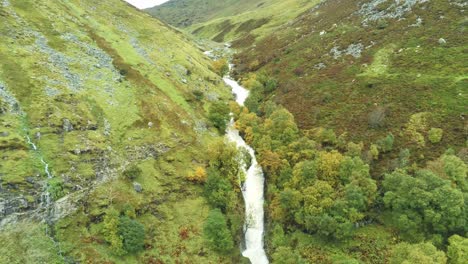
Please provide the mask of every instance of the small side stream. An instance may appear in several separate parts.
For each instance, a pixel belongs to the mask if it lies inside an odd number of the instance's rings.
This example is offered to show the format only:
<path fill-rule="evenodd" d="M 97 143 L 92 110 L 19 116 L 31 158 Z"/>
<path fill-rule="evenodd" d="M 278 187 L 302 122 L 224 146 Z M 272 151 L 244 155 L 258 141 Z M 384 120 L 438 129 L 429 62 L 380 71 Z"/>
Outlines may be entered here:
<path fill-rule="evenodd" d="M 40 160 L 44 169 L 44 171 L 47 177 L 46 184 L 44 185 L 44 189 L 41 195 L 41 198 L 39 210 L 45 210 L 43 218 L 45 222 L 46 226 L 45 234 L 51 239 L 58 251 L 58 255 L 63 259 L 63 255 L 61 250 L 60 245 L 55 239 L 53 232 L 53 222 L 51 218 L 53 211 L 53 202 L 52 202 L 49 190 L 49 185 L 48 181 L 53 178 L 53 176 L 49 169 L 49 165 L 41 155 Z M 31 139 L 28 134 L 26 137 L 27 142 L 35 152 L 40 154 L 37 146 Z"/>

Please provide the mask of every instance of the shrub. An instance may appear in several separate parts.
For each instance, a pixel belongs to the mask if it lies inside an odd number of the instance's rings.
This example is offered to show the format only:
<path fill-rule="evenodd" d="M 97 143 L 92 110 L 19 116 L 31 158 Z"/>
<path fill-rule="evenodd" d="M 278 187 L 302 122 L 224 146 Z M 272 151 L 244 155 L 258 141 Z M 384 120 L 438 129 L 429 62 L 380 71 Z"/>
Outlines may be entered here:
<path fill-rule="evenodd" d="M 454 264 L 461 264 L 468 259 L 468 239 L 460 236 L 458 235 L 453 235 L 448 239 L 449 243 L 447 254 L 449 258 L 449 263 Z"/>
<path fill-rule="evenodd" d="M 394 137 L 393 134 L 390 133 L 383 139 L 378 140 L 377 143 L 377 144 L 382 152 L 388 152 L 392 150 L 393 148 L 394 141 Z"/>
<path fill-rule="evenodd" d="M 304 75 L 305 71 L 303 67 L 296 67 L 298 68 L 294 69 L 294 71 L 293 71 L 296 76 L 300 76 Z"/>
<path fill-rule="evenodd" d="M 275 79 L 269 78 L 268 78 L 264 84 L 264 90 L 266 93 L 270 93 L 274 91 L 278 87 L 278 83 Z"/>
<path fill-rule="evenodd" d="M 234 246 L 234 242 L 232 238 L 232 235 L 228 228 L 226 220 L 226 216 L 218 209 L 214 209 L 209 213 L 204 225 L 203 229 L 203 233 L 206 240 L 210 246 L 214 250 L 221 253 L 228 253 Z"/>
<path fill-rule="evenodd" d="M 257 80 L 261 83 L 263 87 L 262 92 L 267 93 L 273 92 L 276 89 L 278 85 L 278 81 L 265 74 L 259 74 L 261 75 L 257 75 Z"/>
<path fill-rule="evenodd" d="M 383 107 L 380 106 L 376 108 L 369 114 L 368 119 L 368 123 L 371 128 L 375 128 L 382 127 L 384 124 L 385 119 L 386 115 L 386 109 Z"/>
<path fill-rule="evenodd" d="M 227 126 L 227 122 L 229 121 L 229 114 L 230 110 L 228 105 L 222 102 L 215 102 L 211 106 L 210 105 L 208 118 L 213 124 L 220 132 L 224 132 L 225 131 Z"/>
<path fill-rule="evenodd" d="M 377 22 L 377 29 L 381 30 L 387 28 L 388 26 L 388 22 L 384 19 L 379 19 Z"/>
<path fill-rule="evenodd" d="M 337 137 L 335 133 L 332 129 L 328 129 L 320 128 L 315 131 L 314 135 L 317 140 L 322 143 L 325 144 L 333 145 L 337 143 Z"/>
<path fill-rule="evenodd" d="M 110 244 L 110 248 L 113 253 L 120 256 L 126 254 L 126 252 L 123 248 L 123 244 L 122 239 L 118 234 L 119 222 L 119 212 L 111 207 L 106 213 L 104 217 L 103 226 L 103 235 L 106 241 Z"/>
<path fill-rule="evenodd" d="M 410 158 L 411 154 L 409 149 L 402 149 L 399 154 L 398 162 L 398 166 L 401 168 L 407 167 L 408 166 L 410 162 Z"/>
<path fill-rule="evenodd" d="M 431 129 L 428 134 L 428 137 L 431 143 L 439 143 L 441 141 L 443 134 L 443 130 L 439 128 L 431 128 Z"/>
<path fill-rule="evenodd" d="M 226 59 L 221 59 L 216 61 L 215 61 L 212 63 L 213 71 L 217 74 L 222 77 L 226 75 L 229 71 L 229 67 L 228 63 Z"/>
<path fill-rule="evenodd" d="M 203 99 L 204 93 L 202 91 L 198 90 L 194 90 L 193 89 L 192 94 L 195 96 L 196 100 L 201 101 Z"/>
<path fill-rule="evenodd" d="M 196 168 L 194 172 L 189 174 L 187 178 L 188 178 L 188 180 L 193 182 L 202 183 L 206 182 L 207 176 L 206 170 L 202 167 L 201 168 L 200 166 Z"/>
<path fill-rule="evenodd" d="M 274 263 L 291 264 L 298 264 L 307 263 L 301 256 L 297 251 L 292 248 L 288 247 L 286 247 L 280 246 L 282 247 L 278 247 L 278 248 L 272 256 L 272 259 L 276 262 Z"/>
<path fill-rule="evenodd" d="M 248 89 L 252 90 L 257 87 L 261 87 L 262 85 L 257 79 L 257 75 L 253 73 L 249 73 L 247 77 L 247 78 L 242 81 L 242 86 L 246 87 Z"/>
<path fill-rule="evenodd" d="M 378 160 L 379 156 L 379 150 L 377 145 L 375 144 L 371 144 L 370 149 L 370 153 L 373 160 Z"/>
<path fill-rule="evenodd" d="M 143 225 L 137 221 L 133 220 L 126 216 L 120 217 L 118 229 L 119 228 L 118 234 L 121 236 L 123 244 L 123 249 L 130 253 L 135 253 L 143 249 L 145 236 L 145 229 Z"/>
<path fill-rule="evenodd" d="M 250 112 L 258 114 L 259 113 L 260 103 L 263 97 L 257 88 L 255 88 L 251 90 L 251 92 L 244 103 L 244 105 L 248 108 Z"/>
<path fill-rule="evenodd" d="M 232 236 L 228 228 L 226 218 L 224 214 L 218 209 L 214 209 L 209 213 L 208 217 L 205 222 L 204 227 L 204 236 L 210 246 L 216 251 L 222 253 L 227 253 L 233 249 L 234 245 Z"/>
<path fill-rule="evenodd" d="M 398 228 L 403 238 L 419 241 L 423 240 L 424 236 L 435 235 L 439 235 L 445 238 L 450 234 L 459 231 L 465 230 L 464 207 L 465 206 L 464 195 L 462 191 L 453 186 L 451 182 L 441 178 L 430 170 L 417 170 L 414 176 L 409 174 L 405 170 L 399 169 L 391 173 L 386 175 L 382 184 L 384 193 L 383 201 L 386 207 L 392 211 L 391 217 L 394 226 Z"/>
<path fill-rule="evenodd" d="M 65 192 L 63 188 L 63 182 L 61 179 L 57 178 L 53 178 L 48 181 L 48 191 L 52 200 L 57 200 L 64 196 L 65 194 Z"/>
<path fill-rule="evenodd" d="M 235 197 L 233 189 L 229 179 L 220 176 L 218 172 L 212 169 L 213 170 L 209 170 L 204 190 L 206 198 L 211 206 L 219 208 L 224 210 L 230 206 L 230 202 L 235 202 Z"/>
<path fill-rule="evenodd" d="M 248 66 L 251 71 L 253 71 L 257 70 L 260 66 L 260 61 L 257 59 L 253 61 L 248 65 L 250 66 Z"/>
<path fill-rule="evenodd" d="M 123 174 L 124 178 L 129 180 L 131 181 L 135 179 L 140 176 L 141 176 L 142 172 L 142 171 L 139 167 L 135 165 L 132 165 L 125 170 L 124 170 Z"/>
<path fill-rule="evenodd" d="M 349 142 L 347 145 L 347 155 L 354 157 L 356 156 L 360 156 L 362 152 L 363 147 L 363 143 L 361 142 L 358 144 L 357 144 L 353 142 Z"/>
<path fill-rule="evenodd" d="M 412 263 L 413 264 L 446 264 L 446 257 L 443 251 L 439 251 L 435 246 L 428 242 L 425 243 L 415 244 L 401 243 L 395 246 L 390 259 L 390 264 Z"/>
<path fill-rule="evenodd" d="M 412 115 L 407 125 L 406 132 L 410 139 L 420 147 L 424 147 L 425 145 L 425 140 L 423 135 L 422 132 L 426 132 L 427 127 L 427 123 L 428 113 L 424 112 L 420 112 L 422 113 L 417 113 Z"/>
<path fill-rule="evenodd" d="M 467 177 L 468 167 L 466 163 L 458 157 L 454 155 L 448 154 L 444 154 L 440 160 L 443 164 L 443 169 L 445 173 L 451 181 L 455 183 L 457 187 L 463 191 L 468 191 L 468 184 Z"/>
<path fill-rule="evenodd" d="M 347 146 L 347 133 L 346 132 L 342 133 L 339 137 L 338 135 L 336 146 L 341 149 L 345 149 Z"/>

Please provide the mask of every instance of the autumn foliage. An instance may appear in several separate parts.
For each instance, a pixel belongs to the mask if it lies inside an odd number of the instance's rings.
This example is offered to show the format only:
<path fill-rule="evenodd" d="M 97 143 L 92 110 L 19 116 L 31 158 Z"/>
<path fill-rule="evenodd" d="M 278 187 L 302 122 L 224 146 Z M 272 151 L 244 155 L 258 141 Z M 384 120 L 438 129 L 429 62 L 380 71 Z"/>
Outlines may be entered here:
<path fill-rule="evenodd" d="M 187 177 L 188 180 L 193 182 L 200 183 L 205 183 L 207 178 L 207 173 L 205 169 L 203 167 L 199 166 L 195 169 L 195 171 L 191 173 L 189 173 L 189 175 Z"/>

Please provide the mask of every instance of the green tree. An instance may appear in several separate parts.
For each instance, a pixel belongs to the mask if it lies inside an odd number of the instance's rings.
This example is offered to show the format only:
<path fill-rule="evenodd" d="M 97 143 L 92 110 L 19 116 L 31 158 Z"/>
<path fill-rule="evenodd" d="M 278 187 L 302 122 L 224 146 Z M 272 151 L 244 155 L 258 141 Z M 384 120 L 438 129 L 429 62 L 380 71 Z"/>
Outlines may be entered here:
<path fill-rule="evenodd" d="M 278 82 L 274 79 L 269 77 L 265 77 L 267 78 L 263 81 L 264 88 L 264 92 L 266 93 L 270 93 L 274 91 L 278 86 Z"/>
<path fill-rule="evenodd" d="M 220 60 L 213 61 L 212 65 L 213 69 L 213 71 L 222 77 L 226 75 L 229 71 L 229 65 L 226 59 L 218 59 Z"/>
<path fill-rule="evenodd" d="M 443 164 L 443 168 L 445 173 L 450 179 L 450 180 L 456 184 L 459 189 L 463 191 L 468 192 L 468 165 L 455 155 L 445 154 L 440 159 Z"/>
<path fill-rule="evenodd" d="M 377 145 L 379 146 L 381 151 L 385 153 L 391 151 L 393 148 L 394 142 L 394 138 L 393 134 L 390 133 L 384 138 L 377 141 Z"/>
<path fill-rule="evenodd" d="M 243 156 L 241 152 L 240 153 L 234 143 L 227 143 L 222 139 L 216 141 L 209 145 L 208 155 L 210 167 L 215 170 L 216 173 L 223 176 L 223 178 L 228 180 L 232 184 L 231 188 L 237 187 L 239 184 L 240 173 L 239 164 L 243 160 Z"/>
<path fill-rule="evenodd" d="M 458 235 L 453 235 L 448 239 L 449 244 L 447 252 L 450 264 L 465 264 L 468 259 L 468 239 L 464 237 L 462 237 Z"/>
<path fill-rule="evenodd" d="M 361 142 L 358 144 L 357 144 L 353 142 L 349 142 L 347 145 L 347 153 L 345 153 L 349 156 L 355 157 L 356 156 L 361 156 L 362 150 L 364 146 L 362 142 Z"/>
<path fill-rule="evenodd" d="M 106 241 L 110 244 L 110 248 L 113 253 L 117 255 L 124 255 L 128 252 L 124 251 L 122 238 L 119 234 L 119 212 L 113 208 L 109 208 L 104 216 L 103 225 L 103 235 Z"/>
<path fill-rule="evenodd" d="M 208 176 L 204 188 L 204 192 L 207 199 L 210 205 L 214 207 L 219 208 L 224 211 L 228 208 L 232 207 L 231 203 L 232 204 L 235 199 L 235 194 L 233 190 L 232 186 L 230 182 L 227 178 L 223 177 L 214 169 L 210 169 L 208 172 Z"/>
<path fill-rule="evenodd" d="M 303 195 L 298 191 L 293 189 L 287 188 L 286 188 L 280 193 L 279 198 L 279 200 L 281 208 L 283 211 L 287 219 L 283 219 L 281 220 L 286 220 L 293 219 L 294 215 L 294 211 L 295 212 L 300 209 L 303 197 Z"/>
<path fill-rule="evenodd" d="M 227 253 L 232 250 L 234 246 L 233 239 L 228 227 L 225 215 L 218 209 L 213 209 L 215 210 L 211 210 L 205 222 L 204 227 L 204 236 L 209 245 L 216 251 L 222 253 Z"/>
<path fill-rule="evenodd" d="M 209 119 L 218 130 L 223 133 L 226 129 L 227 125 L 227 123 L 229 120 L 229 116 L 230 110 L 228 105 L 223 102 L 219 101 L 214 103 L 210 106 L 209 111 L 208 117 Z"/>
<path fill-rule="evenodd" d="M 444 180 L 429 170 L 418 170 L 414 176 L 409 175 L 403 170 L 396 170 L 395 172 L 386 175 L 383 182 L 384 196 L 383 200 L 386 207 L 392 210 L 393 223 L 407 238 L 416 241 L 423 240 L 423 235 L 438 234 L 445 237 L 454 232 L 462 232 L 466 231 L 467 216 L 466 213 L 464 196 L 462 192 L 451 185 L 450 181 Z"/>
<path fill-rule="evenodd" d="M 244 105 L 248 108 L 250 112 L 254 113 L 259 114 L 259 111 L 261 103 L 260 103 L 263 97 L 261 93 L 258 89 L 259 88 L 254 88 L 250 90 L 250 93 L 248 97 L 244 103 Z"/>
<path fill-rule="evenodd" d="M 410 163 L 410 160 L 411 154 L 409 149 L 402 149 L 399 154 L 398 161 L 398 166 L 399 168 L 403 168 L 407 167 Z"/>
<path fill-rule="evenodd" d="M 401 243 L 395 246 L 392 252 L 392 255 L 390 259 L 390 264 L 446 264 L 446 257 L 444 252 L 438 250 L 435 246 L 430 243 L 426 242 L 426 243 L 415 244 Z"/>
<path fill-rule="evenodd" d="M 125 171 L 121 174 L 123 175 L 125 179 L 127 179 L 131 181 L 136 179 L 137 177 L 141 176 L 142 172 L 142 171 L 139 167 L 135 165 L 131 165 L 131 166 L 124 170 Z"/>
<path fill-rule="evenodd" d="M 272 139 L 281 142 L 280 146 L 281 145 L 290 143 L 294 140 L 297 139 L 299 130 L 295 122 L 292 114 L 284 108 L 280 108 L 280 109 L 273 112 L 270 117 L 265 120 L 265 129 L 268 133 Z"/>
<path fill-rule="evenodd" d="M 439 128 L 431 128 L 428 133 L 428 137 L 431 143 L 439 143 L 441 141 L 443 134 L 443 130 Z"/>
<path fill-rule="evenodd" d="M 65 192 L 63 188 L 63 180 L 55 177 L 55 178 L 50 179 L 48 182 L 48 191 L 50 195 L 50 198 L 55 201 L 59 199 L 65 195 Z"/>
<path fill-rule="evenodd" d="M 130 253 L 135 253 L 143 249 L 145 236 L 145 229 L 143 225 L 135 220 L 131 219 L 126 216 L 122 216 L 119 221 L 118 230 L 119 228 L 118 234 L 121 236 L 124 250 Z"/>

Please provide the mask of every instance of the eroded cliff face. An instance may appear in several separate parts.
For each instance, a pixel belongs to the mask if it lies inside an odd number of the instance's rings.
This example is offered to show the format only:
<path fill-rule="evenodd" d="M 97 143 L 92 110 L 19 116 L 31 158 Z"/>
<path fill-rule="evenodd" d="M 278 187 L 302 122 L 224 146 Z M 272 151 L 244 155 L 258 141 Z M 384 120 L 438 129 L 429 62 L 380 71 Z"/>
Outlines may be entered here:
<path fill-rule="evenodd" d="M 48 193 L 53 204 L 52 219 L 57 220 L 72 213 L 86 202 L 89 196 L 97 186 L 116 179 L 129 165 L 149 160 L 156 161 L 170 151 L 203 143 L 208 131 L 203 104 L 227 95 L 228 91 L 217 76 L 208 69 L 209 62 L 197 48 L 183 35 L 120 1 L 18 1 L 2 0 L 0 4 L 0 127 L 0 227 L 15 223 L 21 219 L 44 219 L 44 194 Z M 202 92 L 207 99 L 197 100 L 194 91 Z"/>

